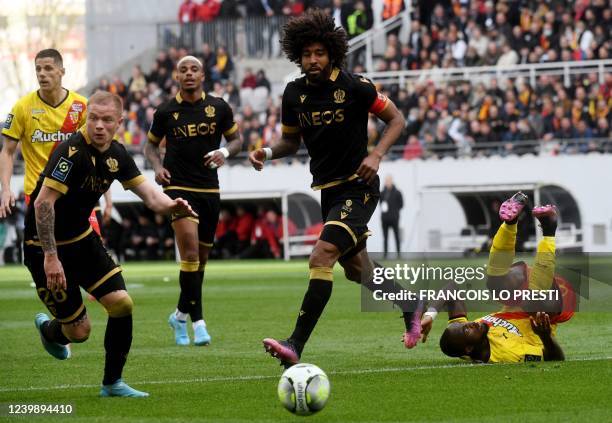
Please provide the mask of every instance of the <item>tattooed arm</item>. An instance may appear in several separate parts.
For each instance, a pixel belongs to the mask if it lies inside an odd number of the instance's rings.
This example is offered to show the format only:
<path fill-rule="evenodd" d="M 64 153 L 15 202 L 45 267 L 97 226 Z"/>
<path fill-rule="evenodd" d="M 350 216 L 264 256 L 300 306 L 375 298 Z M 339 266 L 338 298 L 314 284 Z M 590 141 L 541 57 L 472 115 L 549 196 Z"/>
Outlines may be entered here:
<path fill-rule="evenodd" d="M 44 268 L 47 279 L 47 288 L 52 291 L 58 291 L 66 288 L 66 280 L 63 267 L 58 257 L 55 237 L 54 233 L 55 217 L 54 205 L 56 201 L 62 194 L 55 190 L 43 185 L 34 203 L 36 224 L 38 235 L 44 254 Z"/>

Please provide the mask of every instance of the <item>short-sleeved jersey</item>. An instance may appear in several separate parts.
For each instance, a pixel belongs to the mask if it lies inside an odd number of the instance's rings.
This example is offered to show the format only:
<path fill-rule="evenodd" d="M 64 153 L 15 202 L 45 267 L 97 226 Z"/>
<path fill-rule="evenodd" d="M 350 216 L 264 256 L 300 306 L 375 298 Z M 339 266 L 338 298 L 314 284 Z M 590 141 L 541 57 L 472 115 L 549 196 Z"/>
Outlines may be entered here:
<path fill-rule="evenodd" d="M 52 154 L 38 181 L 26 214 L 25 225 L 25 239 L 27 245 L 38 245 L 38 240 L 35 217 L 34 202 L 43 185 L 65 194 L 55 202 L 55 238 L 58 245 L 66 244 L 80 240 L 92 231 L 88 218 L 100 197 L 107 191 L 114 180 L 119 180 L 125 189 L 130 189 L 142 183 L 145 179 L 124 146 L 114 140 L 106 151 L 102 152 L 93 147 L 84 127 L 63 144 L 61 144 Z"/>
<path fill-rule="evenodd" d="M 60 142 L 66 140 L 80 128 L 86 119 L 87 100 L 82 96 L 72 91 L 68 91 L 63 101 L 58 105 L 54 107 L 46 103 L 40 96 L 37 90 L 19 99 L 8 116 L 2 131 L 2 134 L 16 141 L 21 141 L 21 148 L 25 163 L 24 193 L 30 195 L 34 189 L 37 181 L 51 154 Z"/>
<path fill-rule="evenodd" d="M 171 173 L 171 183 L 163 189 L 180 189 L 199 192 L 218 192 L 219 187 L 217 170 L 204 166 L 206 154 L 219 148 L 222 135 L 228 137 L 239 129 L 234 121 L 232 109 L 224 100 L 213 96 L 203 94 L 202 99 L 192 103 L 183 100 L 179 92 L 176 97 L 161 104 L 155 113 L 148 137 L 150 142 L 157 144 L 165 137 L 166 141 L 166 151 L 162 165 Z"/>
<path fill-rule="evenodd" d="M 486 324 L 490 327 L 487 336 L 490 347 L 490 354 L 489 363 L 513 363 L 535 361 L 543 361 L 543 351 L 544 347 L 542 342 L 538 335 L 532 329 L 528 314 L 524 312 L 518 312 L 514 313 L 510 312 L 501 312 L 487 315 L 476 320 Z M 466 317 L 451 320 L 450 322 L 467 322 Z M 556 324 L 551 325 L 554 336 L 556 329 Z"/>
<path fill-rule="evenodd" d="M 389 100 L 383 95 L 378 93 L 371 81 L 363 77 L 334 68 L 328 80 L 318 85 L 311 85 L 305 76 L 290 82 L 285 89 L 282 101 L 282 130 L 284 134 L 301 134 L 310 156 L 310 170 L 313 176 L 312 189 L 321 189 L 356 178 L 355 173 L 362 161 L 367 155 L 368 138 L 367 134 L 368 112 L 379 113 L 387 107 Z"/>

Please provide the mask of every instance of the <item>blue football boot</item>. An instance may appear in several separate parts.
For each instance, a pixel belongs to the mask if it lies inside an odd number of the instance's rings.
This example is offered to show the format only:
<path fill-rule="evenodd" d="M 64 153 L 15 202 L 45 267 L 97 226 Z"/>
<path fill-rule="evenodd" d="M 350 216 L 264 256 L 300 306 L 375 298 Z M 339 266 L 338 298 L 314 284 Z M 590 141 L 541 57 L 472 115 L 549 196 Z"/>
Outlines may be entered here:
<path fill-rule="evenodd" d="M 187 331 L 187 323 L 179 321 L 176 317 L 173 311 L 168 318 L 168 322 L 170 326 L 174 332 L 176 344 L 183 346 L 189 345 L 190 341 Z"/>
<path fill-rule="evenodd" d="M 116 382 L 110 385 L 102 385 L 100 392 L 100 397 L 125 397 L 138 398 L 147 397 L 150 395 L 148 393 L 136 390 L 127 385 L 122 379 L 118 379 Z"/>
<path fill-rule="evenodd" d="M 44 313 L 38 313 L 35 317 L 35 325 L 39 332 L 40 338 L 43 346 L 48 353 L 57 359 L 62 360 L 67 360 L 71 355 L 70 345 L 64 345 L 54 342 L 48 341 L 44 336 L 42 330 L 42 325 L 51 319 Z"/>

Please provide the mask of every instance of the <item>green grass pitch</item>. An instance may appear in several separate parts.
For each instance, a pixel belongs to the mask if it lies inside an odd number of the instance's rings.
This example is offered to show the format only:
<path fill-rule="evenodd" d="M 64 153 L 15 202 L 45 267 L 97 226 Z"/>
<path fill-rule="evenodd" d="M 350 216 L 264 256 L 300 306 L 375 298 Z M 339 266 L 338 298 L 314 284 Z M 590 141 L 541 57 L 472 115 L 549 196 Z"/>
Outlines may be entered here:
<path fill-rule="evenodd" d="M 135 304 L 134 341 L 123 378 L 136 388 L 150 392 L 151 397 L 144 399 L 97 398 L 103 367 L 103 340 L 106 317 L 100 306 L 86 300 L 93 331 L 87 343 L 73 346 L 73 358 L 60 363 L 42 349 L 33 321 L 35 313 L 43 310 L 24 267 L 0 267 L 0 403 L 69 403 L 75 406 L 74 416 L 26 418 L 0 417 L 3 421 L 132 422 L 258 422 L 303 421 L 284 410 L 276 397 L 276 387 L 282 368 L 264 352 L 260 341 L 265 337 L 284 337 L 290 333 L 307 284 L 307 262 L 213 262 L 208 266 L 204 294 L 204 312 L 213 341 L 209 347 L 175 347 L 166 319 L 175 306 L 178 293 L 178 266 L 173 263 L 125 264 L 124 275 Z M 428 342 L 408 351 L 400 343 L 403 325 L 398 313 L 361 313 L 359 287 L 346 281 L 337 267 L 332 298 L 304 353 L 303 361 L 317 364 L 328 373 L 332 387 L 330 400 L 323 412 L 305 419 L 321 422 L 475 421 L 480 422 L 517 421 L 612 421 L 612 314 L 601 312 L 583 312 L 558 328 L 559 340 L 568 358 L 567 362 L 511 365 L 469 365 L 444 357 L 436 345 L 444 323 L 444 316 L 439 317 Z M 601 293 L 612 288 L 601 285 Z M 590 295 L 600 295 L 593 288 Z"/>

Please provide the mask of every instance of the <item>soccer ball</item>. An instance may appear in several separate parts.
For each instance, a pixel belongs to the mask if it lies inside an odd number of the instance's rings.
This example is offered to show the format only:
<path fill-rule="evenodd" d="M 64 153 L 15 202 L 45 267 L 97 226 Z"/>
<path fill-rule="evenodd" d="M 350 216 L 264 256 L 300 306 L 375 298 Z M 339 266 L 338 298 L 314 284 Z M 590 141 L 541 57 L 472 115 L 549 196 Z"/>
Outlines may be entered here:
<path fill-rule="evenodd" d="M 323 409 L 330 395 L 330 383 L 325 373 L 318 367 L 312 364 L 302 363 L 293 366 L 286 370 L 281 377 L 278 386 L 278 395 L 281 402 L 286 409 L 295 414 L 304 416 L 313 414 Z"/>

